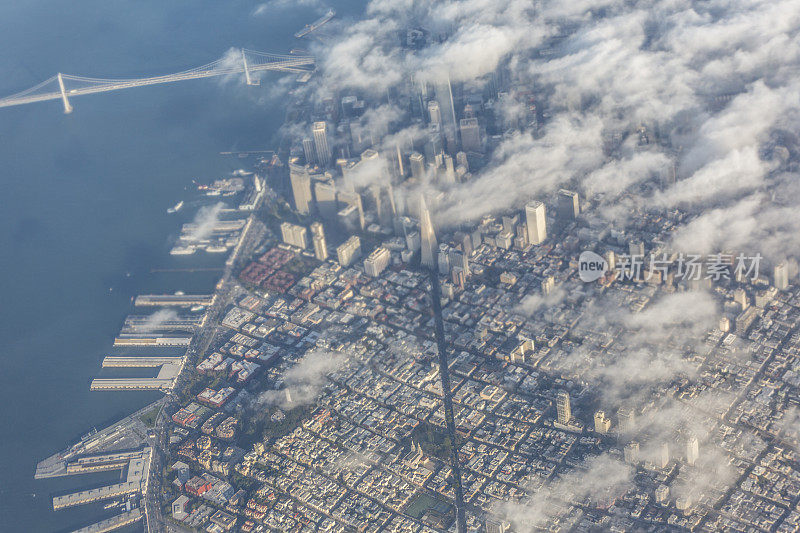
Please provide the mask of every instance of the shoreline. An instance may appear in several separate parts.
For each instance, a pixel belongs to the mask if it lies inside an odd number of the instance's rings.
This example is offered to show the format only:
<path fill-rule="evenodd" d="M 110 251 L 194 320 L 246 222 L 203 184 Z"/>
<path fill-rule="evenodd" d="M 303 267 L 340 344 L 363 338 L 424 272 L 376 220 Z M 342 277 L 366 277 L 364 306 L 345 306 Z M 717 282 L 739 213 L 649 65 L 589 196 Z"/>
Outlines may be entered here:
<path fill-rule="evenodd" d="M 143 495 L 140 505 L 86 527 L 106 527 L 116 522 L 116 528 L 144 518 L 148 531 L 154 521 L 158 524 L 164 524 L 161 514 L 160 487 L 156 487 L 161 468 L 161 461 L 167 448 L 165 426 L 168 419 L 164 412 L 175 402 L 177 396 L 186 384 L 188 364 L 194 365 L 205 354 L 219 326 L 221 315 L 229 301 L 230 278 L 240 259 L 243 251 L 252 245 L 252 231 L 258 227 L 256 213 L 264 198 L 263 190 L 258 194 L 255 206 L 247 217 L 237 241 L 221 268 L 222 274 L 212 293 L 213 297 L 211 306 L 207 309 L 204 324 L 193 333 L 185 353 L 181 358 L 183 362 L 170 390 L 162 390 L 164 396 L 100 429 L 94 428 L 79 439 L 40 461 L 36 465 L 33 478 L 39 480 L 76 475 L 119 468 L 119 463 L 110 463 L 94 469 L 75 467 L 73 463 L 83 457 L 107 455 L 124 450 L 151 450 L 147 473 L 139 491 Z M 158 409 L 150 427 L 143 419 L 144 415 Z M 150 490 L 155 485 L 157 490 Z"/>

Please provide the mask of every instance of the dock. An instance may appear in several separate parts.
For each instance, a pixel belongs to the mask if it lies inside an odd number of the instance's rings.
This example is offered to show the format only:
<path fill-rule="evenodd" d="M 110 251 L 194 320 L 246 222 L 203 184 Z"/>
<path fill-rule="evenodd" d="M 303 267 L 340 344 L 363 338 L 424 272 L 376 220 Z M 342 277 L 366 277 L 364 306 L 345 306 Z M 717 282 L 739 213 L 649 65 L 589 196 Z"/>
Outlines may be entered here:
<path fill-rule="evenodd" d="M 96 432 L 88 434 L 79 441 L 65 449 L 43 460 L 37 464 L 34 479 L 44 479 L 64 476 L 70 474 L 67 470 L 67 465 L 75 462 L 75 458 L 91 454 L 95 456 L 111 446 L 119 446 L 120 440 L 128 440 L 122 446 L 134 447 L 144 441 L 134 440 L 138 437 L 133 428 L 141 424 L 139 417 L 163 405 L 166 399 L 162 398 L 124 418 L 118 422 Z M 108 453 L 118 453 L 118 451 L 109 451 Z M 126 439 L 130 434 L 134 437 Z"/>
<path fill-rule="evenodd" d="M 151 295 L 140 295 L 135 298 L 134 305 L 138 307 L 164 307 L 168 306 L 183 307 L 190 307 L 199 305 L 208 307 L 214 304 L 216 295 L 179 295 L 175 294 L 171 295 Z"/>
<path fill-rule="evenodd" d="M 139 520 L 144 516 L 140 508 L 136 508 L 110 518 L 101 521 L 91 525 L 74 531 L 73 533 L 105 533 L 133 523 Z"/>
<path fill-rule="evenodd" d="M 108 356 L 103 359 L 102 364 L 102 368 L 152 368 L 170 364 L 180 365 L 183 361 L 183 357 L 173 356 Z"/>
<path fill-rule="evenodd" d="M 146 491 L 152 454 L 152 447 L 146 447 L 129 460 L 127 478 L 123 482 L 98 488 L 81 491 L 53 498 L 53 509 L 57 510 L 127 495 Z"/>
<path fill-rule="evenodd" d="M 336 14 L 335 10 L 330 9 L 327 13 L 317 20 L 312 23 L 307 25 L 302 29 L 294 34 L 295 38 L 301 38 L 306 36 L 318 29 L 331 20 Z"/>
<path fill-rule="evenodd" d="M 114 342 L 114 346 L 188 346 L 191 341 L 191 337 L 172 337 L 150 336 L 120 336 L 115 338 Z"/>
<path fill-rule="evenodd" d="M 205 314 L 193 316 L 183 316 L 165 320 L 154 320 L 152 316 L 131 315 L 126 318 L 123 325 L 122 333 L 129 334 L 142 334 L 158 332 L 187 332 L 192 333 L 203 326 L 205 321 Z"/>
<path fill-rule="evenodd" d="M 174 386 L 174 379 L 145 378 L 96 378 L 91 381 L 90 391 L 122 391 L 127 390 L 131 391 L 136 390 L 140 391 L 151 390 L 170 391 Z"/>

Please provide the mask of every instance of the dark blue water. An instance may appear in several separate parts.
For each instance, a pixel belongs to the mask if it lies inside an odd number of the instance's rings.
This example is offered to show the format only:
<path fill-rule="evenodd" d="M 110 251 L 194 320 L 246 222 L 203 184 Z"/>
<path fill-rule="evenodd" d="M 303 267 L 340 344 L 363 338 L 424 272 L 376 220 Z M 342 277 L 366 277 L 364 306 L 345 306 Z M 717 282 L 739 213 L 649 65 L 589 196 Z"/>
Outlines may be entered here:
<path fill-rule="evenodd" d="M 165 214 L 178 199 L 190 197 L 191 178 L 210 180 L 242 166 L 241 161 L 218 155 L 221 150 L 274 148 L 274 137 L 283 118 L 280 98 L 268 98 L 268 86 L 276 75 L 266 75 L 260 89 L 217 80 L 199 80 L 73 98 L 74 114 L 64 115 L 58 101 L 0 109 L 0 341 L 0 531 L 59 531 L 87 524 L 97 517 L 97 507 L 52 512 L 51 492 L 99 481 L 91 478 L 65 478 L 55 481 L 33 481 L 36 462 L 67 445 L 93 426 L 111 422 L 157 398 L 156 393 L 92 393 L 87 389 L 137 293 L 156 291 L 210 291 L 216 279 L 215 274 L 151 274 L 151 270 L 194 261 L 168 256 L 170 240 L 176 236 L 181 218 Z M 112 1 L 88 0 L 81 2 L 28 0 L 0 3 L 0 96 L 17 92 L 60 72 L 93 77 L 134 77 L 178 71 L 214 60 L 232 46 L 279 52 L 301 45 L 291 35 L 319 13 L 308 7 L 274 10 L 264 16 L 251 16 L 258 3 L 236 0 Z M 333 3 L 338 11 L 347 13 L 347 6 Z"/>

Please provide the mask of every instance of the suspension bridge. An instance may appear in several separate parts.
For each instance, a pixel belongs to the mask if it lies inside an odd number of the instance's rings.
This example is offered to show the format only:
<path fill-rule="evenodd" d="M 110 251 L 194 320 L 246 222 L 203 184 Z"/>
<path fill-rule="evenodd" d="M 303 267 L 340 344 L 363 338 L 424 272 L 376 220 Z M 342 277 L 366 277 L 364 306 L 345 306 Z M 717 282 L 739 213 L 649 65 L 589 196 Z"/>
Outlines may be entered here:
<path fill-rule="evenodd" d="M 258 85 L 260 82 L 254 74 L 262 71 L 277 71 L 295 73 L 310 73 L 314 67 L 314 57 L 299 55 L 279 55 L 244 49 L 231 51 L 223 57 L 208 64 L 177 73 L 145 78 L 111 79 L 90 78 L 59 73 L 35 86 L 10 96 L 0 99 L 0 107 L 5 107 L 51 100 L 62 100 L 65 113 L 71 113 L 73 108 L 69 99 L 76 96 L 194 79 L 243 74 L 247 85 Z"/>

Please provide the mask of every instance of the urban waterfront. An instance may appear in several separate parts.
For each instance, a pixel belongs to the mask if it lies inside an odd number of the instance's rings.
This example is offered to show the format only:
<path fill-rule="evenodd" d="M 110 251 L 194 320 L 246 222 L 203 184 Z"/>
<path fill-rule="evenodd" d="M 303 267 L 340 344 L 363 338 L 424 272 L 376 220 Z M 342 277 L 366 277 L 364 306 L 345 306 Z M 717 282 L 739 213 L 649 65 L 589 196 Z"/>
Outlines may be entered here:
<path fill-rule="evenodd" d="M 787 1 L 596 3 L 464 0 L 369 1 L 364 7 L 270 0 L 266 3 L 180 6 L 131 13 L 100 6 L 58 17 L 58 30 L 43 29 L 51 8 L 8 9 L 13 44 L 44 33 L 42 63 L 7 53 L 9 77 L 26 90 L 0 99 L 8 202 L 3 322 L 8 371 L 0 384 L 7 435 L 2 452 L 2 529 L 91 533 L 121 529 L 155 532 L 532 533 L 539 531 L 800 531 L 800 273 L 798 200 L 800 88 L 800 5 Z"/>
<path fill-rule="evenodd" d="M 198 259 L 169 256 L 168 252 L 182 222 L 191 217 L 191 208 L 171 216 L 165 211 L 179 200 L 195 198 L 191 179 L 212 180 L 240 167 L 243 163 L 219 151 L 268 148 L 283 119 L 281 107 L 269 99 L 268 73 L 263 87 L 244 87 L 237 81 L 205 80 L 74 99 L 75 113 L 65 116 L 58 101 L 5 109 L 0 118 L 0 154 L 4 207 L 0 215 L 2 247 L 0 334 L 4 345 L 0 390 L 5 435 L 0 448 L 0 531 L 57 531 L 94 522 L 102 505 L 53 512 L 50 493 L 70 488 L 74 480 L 33 481 L 35 464 L 91 429 L 119 419 L 162 395 L 148 392 L 89 392 L 89 386 L 131 306 L 130 297 L 142 292 L 211 291 L 220 273 L 151 273 L 151 269 L 197 265 Z M 61 71 L 90 76 L 120 77 L 171 72 L 204 63 L 237 46 L 286 53 L 295 43 L 291 34 L 318 15 L 314 9 L 277 10 L 268 16 L 253 16 L 256 2 L 140 3 L 122 6 L 96 2 L 78 4 L 29 3 L 0 5 L 1 47 L 2 93 L 12 93 Z"/>

